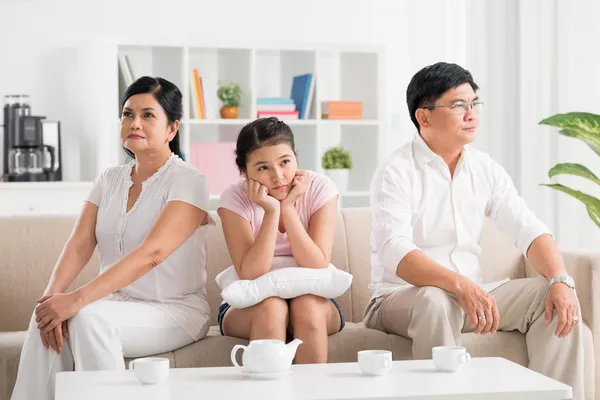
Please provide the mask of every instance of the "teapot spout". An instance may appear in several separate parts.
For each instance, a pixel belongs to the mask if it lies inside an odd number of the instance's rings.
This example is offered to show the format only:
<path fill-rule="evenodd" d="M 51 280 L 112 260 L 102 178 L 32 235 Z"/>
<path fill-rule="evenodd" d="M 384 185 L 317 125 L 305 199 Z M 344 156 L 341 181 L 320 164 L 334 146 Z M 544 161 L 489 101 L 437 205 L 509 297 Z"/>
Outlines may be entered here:
<path fill-rule="evenodd" d="M 286 347 L 286 351 L 287 349 L 289 363 L 291 364 L 295 356 L 298 346 L 303 343 L 303 341 L 297 338 L 287 344 Z"/>

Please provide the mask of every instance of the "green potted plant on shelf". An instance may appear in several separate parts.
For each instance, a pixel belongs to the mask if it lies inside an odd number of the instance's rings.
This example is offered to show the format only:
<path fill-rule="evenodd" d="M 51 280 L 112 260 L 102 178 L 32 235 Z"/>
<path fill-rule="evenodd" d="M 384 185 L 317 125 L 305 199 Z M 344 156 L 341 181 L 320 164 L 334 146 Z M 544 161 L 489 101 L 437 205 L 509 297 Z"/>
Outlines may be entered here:
<path fill-rule="evenodd" d="M 559 133 L 565 136 L 581 140 L 585 143 L 600 157 L 600 115 L 590 113 L 574 112 L 565 114 L 557 114 L 541 121 L 540 124 L 547 125 L 560 128 Z M 600 199 L 582 192 L 557 183 L 553 184 L 542 184 L 544 185 L 567 194 L 579 200 L 586 206 L 588 214 L 594 223 L 600 228 Z M 549 178 L 559 175 L 565 174 L 572 175 L 587 179 L 600 186 L 600 179 L 591 171 L 586 167 L 577 163 L 560 163 L 551 168 L 548 173 Z"/>
<path fill-rule="evenodd" d="M 344 193 L 348 191 L 349 172 L 353 165 L 351 154 L 341 146 L 336 146 L 328 149 L 322 156 L 322 167 L 325 173 L 336 185 L 340 193 Z"/>
<path fill-rule="evenodd" d="M 235 83 L 221 83 L 217 91 L 217 95 L 219 99 L 223 105 L 220 111 L 221 117 L 225 119 L 233 119 L 238 118 L 239 112 L 239 108 L 241 103 L 242 89 L 240 85 Z"/>

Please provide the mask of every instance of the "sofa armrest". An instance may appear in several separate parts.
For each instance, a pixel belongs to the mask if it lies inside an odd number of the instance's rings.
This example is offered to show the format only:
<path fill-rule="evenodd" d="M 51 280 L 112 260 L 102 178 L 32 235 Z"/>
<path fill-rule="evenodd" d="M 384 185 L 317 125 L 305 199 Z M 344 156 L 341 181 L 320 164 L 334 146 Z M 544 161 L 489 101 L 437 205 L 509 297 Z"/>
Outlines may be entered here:
<path fill-rule="evenodd" d="M 581 308 L 582 318 L 590 327 L 595 338 L 600 339 L 600 252 L 564 251 L 562 253 L 567 272 L 575 281 L 577 289 L 577 294 Z M 526 267 L 526 277 L 535 277 L 540 275 L 533 267 L 530 261 L 526 257 L 525 261 Z"/>
<path fill-rule="evenodd" d="M 562 251 L 562 254 L 568 274 L 574 278 L 577 290 L 577 296 L 580 303 L 582 320 L 590 327 L 594 344 L 593 365 L 596 365 L 594 374 L 596 393 L 600 393 L 600 302 L 600 252 L 584 251 Z M 526 268 L 526 277 L 534 277 L 539 275 L 527 258 L 525 258 Z M 599 399 L 600 395 L 595 397 Z"/>
<path fill-rule="evenodd" d="M 571 252 L 567 251 L 562 253 L 568 274 L 574 278 L 577 290 L 577 294 L 581 308 L 582 318 L 590 327 L 595 340 L 600 339 L 600 252 Z"/>
<path fill-rule="evenodd" d="M 594 346 L 593 363 L 596 367 L 594 372 L 596 398 L 599 398 L 600 384 L 600 286 L 600 252 L 577 252 L 563 251 L 563 256 L 568 274 L 574 278 L 577 290 L 577 295 L 580 303 L 582 318 L 591 328 Z"/>

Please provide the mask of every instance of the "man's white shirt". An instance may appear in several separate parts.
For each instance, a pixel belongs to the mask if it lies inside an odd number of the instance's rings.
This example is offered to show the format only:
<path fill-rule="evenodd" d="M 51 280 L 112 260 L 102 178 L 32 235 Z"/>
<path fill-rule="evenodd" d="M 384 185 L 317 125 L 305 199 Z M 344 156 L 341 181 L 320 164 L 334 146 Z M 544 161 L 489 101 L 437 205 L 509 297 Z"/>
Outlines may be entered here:
<path fill-rule="evenodd" d="M 431 150 L 418 133 L 413 140 L 397 150 L 376 170 L 371 183 L 372 228 L 371 233 L 371 289 L 373 298 L 388 294 L 396 290 L 412 286 L 396 275 L 397 267 L 406 254 L 417 249 L 444 267 L 464 275 L 490 291 L 508 280 L 483 284 L 482 280 L 480 239 L 486 217 L 492 219 L 500 230 L 513 240 L 518 249 L 524 254 L 535 239 L 550 230 L 532 213 L 518 194 L 510 177 L 504 169 L 486 154 L 469 146 L 464 147 L 452 178 L 446 162 Z"/>

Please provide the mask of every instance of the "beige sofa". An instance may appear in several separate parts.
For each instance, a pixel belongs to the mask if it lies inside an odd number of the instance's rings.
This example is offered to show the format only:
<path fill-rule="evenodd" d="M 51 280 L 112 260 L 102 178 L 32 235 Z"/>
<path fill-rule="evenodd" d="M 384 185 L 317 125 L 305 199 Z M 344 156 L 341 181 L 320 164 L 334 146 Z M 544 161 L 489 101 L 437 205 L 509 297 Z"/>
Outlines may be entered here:
<path fill-rule="evenodd" d="M 0 400 L 8 399 L 15 381 L 19 357 L 29 319 L 37 297 L 44 289 L 56 259 L 71 231 L 74 221 L 72 217 L 46 217 L 17 217 L 0 219 Z M 350 362 L 356 360 L 356 351 L 363 349 L 388 349 L 393 351 L 394 360 L 411 359 L 411 341 L 402 337 L 364 328 L 360 323 L 369 297 L 368 285 L 370 277 L 369 254 L 369 230 L 371 218 L 369 209 L 345 209 L 339 212 L 332 263 L 354 275 L 352 288 L 338 300 L 347 320 L 346 329 L 329 338 L 329 362 Z M 600 379 L 594 367 L 600 356 L 599 346 L 594 347 L 594 340 L 600 332 L 600 255 L 565 254 L 568 270 L 577 282 L 583 317 L 585 348 L 585 374 L 587 398 L 591 399 Z M 489 281 L 505 277 L 518 278 L 534 276 L 535 272 L 511 243 L 491 225 L 487 224 L 482 242 L 484 253 L 483 267 L 485 280 Z M 230 348 L 245 340 L 219 336 L 217 328 L 213 325 L 207 338 L 186 347 L 161 355 L 170 358 L 173 367 L 230 366 Z M 526 343 L 523 335 L 518 332 L 501 332 L 494 335 L 463 334 L 463 341 L 473 356 L 497 356 L 504 357 L 524 365 L 528 362 Z M 208 296 L 212 311 L 212 324 L 216 326 L 216 312 L 221 300 L 213 277 L 231 264 L 219 223 L 217 227 L 213 228 L 208 240 Z M 74 284 L 79 285 L 95 275 L 98 261 L 95 256 Z"/>

